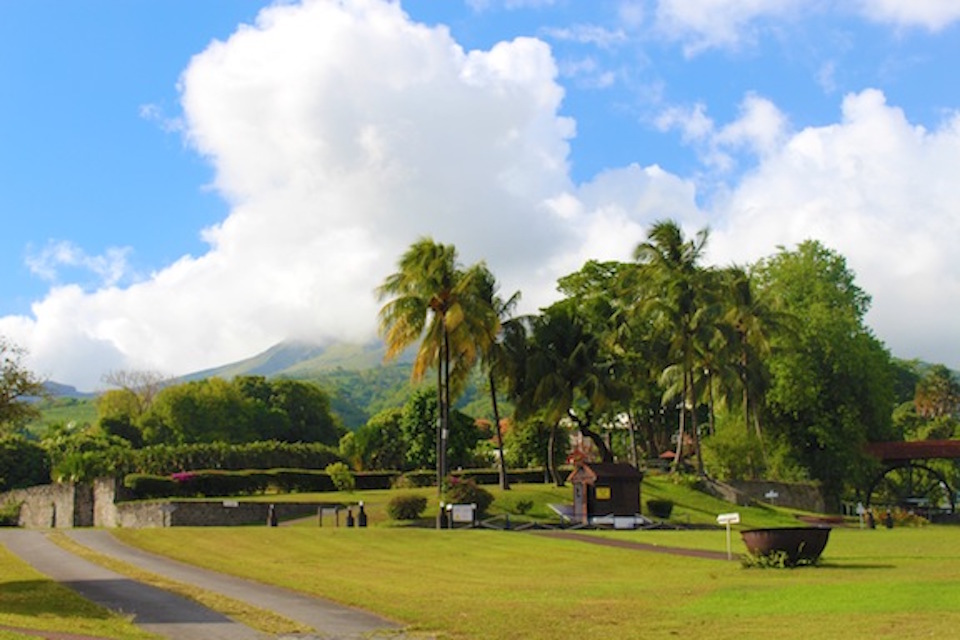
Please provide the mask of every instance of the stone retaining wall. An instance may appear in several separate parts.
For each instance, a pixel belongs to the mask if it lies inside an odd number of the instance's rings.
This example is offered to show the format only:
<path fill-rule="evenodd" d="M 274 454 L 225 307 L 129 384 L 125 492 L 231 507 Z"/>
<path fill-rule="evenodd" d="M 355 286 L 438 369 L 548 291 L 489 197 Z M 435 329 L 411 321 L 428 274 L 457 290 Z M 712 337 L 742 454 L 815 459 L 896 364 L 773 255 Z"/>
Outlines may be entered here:
<path fill-rule="evenodd" d="M 0 504 L 6 505 L 11 502 L 20 504 L 19 526 L 29 528 L 65 528 L 93 525 L 92 507 L 94 501 L 92 489 L 89 485 L 75 485 L 71 483 L 60 483 L 13 490 L 0 494 Z"/>
<path fill-rule="evenodd" d="M 10 491 L 0 494 L 0 506 L 11 502 L 20 503 L 19 526 L 24 528 L 115 527 L 136 528 L 182 526 L 229 526 L 266 524 L 271 504 L 266 502 L 245 502 L 233 500 L 118 502 L 118 493 L 122 488 L 114 478 L 97 479 L 91 484 L 60 483 Z M 316 515 L 319 508 L 330 508 L 336 505 L 311 502 L 281 502 L 273 504 L 278 521 Z"/>
<path fill-rule="evenodd" d="M 766 481 L 728 481 L 727 484 L 754 500 L 802 510 L 820 513 L 826 513 L 826 502 L 819 487 L 814 484 L 785 483 Z M 779 495 L 772 499 L 765 496 L 772 491 Z"/>
<path fill-rule="evenodd" d="M 168 501 L 120 503 L 116 505 L 116 526 L 127 528 L 136 528 L 182 526 L 229 526 L 267 524 L 270 503 L 260 502 L 243 502 L 232 500 L 210 501 Z M 275 503 L 274 508 L 278 520 L 283 520 L 314 515 L 322 505 L 315 503 Z"/>

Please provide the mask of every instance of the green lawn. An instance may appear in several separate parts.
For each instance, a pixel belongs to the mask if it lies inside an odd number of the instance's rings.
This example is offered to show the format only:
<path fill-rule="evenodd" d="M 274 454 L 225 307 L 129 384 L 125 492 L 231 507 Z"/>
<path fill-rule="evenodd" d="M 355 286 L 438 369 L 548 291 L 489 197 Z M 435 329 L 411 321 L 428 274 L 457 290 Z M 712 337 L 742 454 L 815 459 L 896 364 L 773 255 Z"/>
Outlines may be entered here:
<path fill-rule="evenodd" d="M 70 590 L 48 579 L 28 566 L 0 545 L 0 627 L 10 627 L 80 634 L 109 638 L 136 640 L 144 640 L 157 637 L 141 630 L 125 619 L 112 614 L 106 610 L 85 600 Z M 26 638 L 31 636 L 0 629 L 0 639 Z"/>
<path fill-rule="evenodd" d="M 745 569 L 736 563 L 639 552 L 554 539 L 531 533 L 379 527 L 363 529 L 253 527 L 117 531 L 122 540 L 203 566 L 328 597 L 374 611 L 448 639 L 593 637 L 615 639 L 687 636 L 693 638 L 904 638 L 953 637 L 960 628 L 960 529 L 938 527 L 886 530 L 838 529 L 833 532 L 821 566 L 789 570 Z M 601 534 L 671 546 L 724 549 L 723 531 L 659 532 L 612 532 Z M 744 549 L 736 536 L 737 551 Z"/>

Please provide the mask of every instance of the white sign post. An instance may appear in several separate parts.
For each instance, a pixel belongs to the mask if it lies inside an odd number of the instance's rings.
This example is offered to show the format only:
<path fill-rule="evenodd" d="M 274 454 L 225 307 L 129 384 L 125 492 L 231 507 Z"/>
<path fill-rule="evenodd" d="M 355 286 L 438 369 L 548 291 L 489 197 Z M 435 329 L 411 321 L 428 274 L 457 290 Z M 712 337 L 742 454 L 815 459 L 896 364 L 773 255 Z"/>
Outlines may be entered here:
<path fill-rule="evenodd" d="M 718 524 L 726 525 L 726 533 L 727 555 L 728 560 L 732 560 L 731 524 L 740 524 L 740 514 L 737 512 L 732 513 L 718 514 L 717 519 Z"/>

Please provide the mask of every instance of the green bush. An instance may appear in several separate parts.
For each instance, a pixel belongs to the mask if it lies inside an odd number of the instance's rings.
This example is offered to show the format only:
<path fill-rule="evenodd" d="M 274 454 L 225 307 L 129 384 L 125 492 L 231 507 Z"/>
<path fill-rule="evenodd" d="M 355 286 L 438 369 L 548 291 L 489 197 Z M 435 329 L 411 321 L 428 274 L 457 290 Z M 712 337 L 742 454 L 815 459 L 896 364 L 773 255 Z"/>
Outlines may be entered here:
<path fill-rule="evenodd" d="M 289 443 L 274 441 L 264 441 L 239 444 L 213 443 L 200 443 L 176 445 L 155 445 L 138 449 L 123 449 L 115 447 L 105 451 L 87 451 L 70 461 L 69 474 L 90 478 L 95 477 L 103 470 L 111 470 L 110 475 L 124 475 L 132 473 L 163 475 L 190 470 L 211 469 L 228 470 L 294 468 L 321 470 L 331 464 L 342 460 L 337 450 L 331 446 L 317 443 Z"/>
<path fill-rule="evenodd" d="M 330 477 L 326 472 L 309 469 L 277 469 L 270 472 L 273 477 L 274 486 L 281 492 L 325 492 L 334 491 L 335 487 Z"/>
<path fill-rule="evenodd" d="M 652 499 L 647 501 L 647 505 L 648 513 L 653 516 L 660 519 L 669 519 L 674 505 L 673 501 L 668 499 Z"/>
<path fill-rule="evenodd" d="M 400 477 L 399 472 L 391 471 L 371 471 L 367 472 L 359 472 L 354 474 L 355 482 L 357 490 L 368 490 L 389 489 L 394 486 L 396 479 Z"/>
<path fill-rule="evenodd" d="M 446 493 L 446 501 L 451 504 L 475 504 L 477 509 L 477 515 L 483 515 L 492 503 L 495 497 L 488 491 L 479 486 L 471 479 L 463 479 L 455 477 L 448 478 L 448 489 Z"/>
<path fill-rule="evenodd" d="M 412 494 L 402 494 L 394 497 L 387 503 L 387 512 L 390 518 L 394 520 L 410 521 L 419 519 L 427 507 L 427 498 L 423 496 Z"/>
<path fill-rule="evenodd" d="M 0 437 L 0 491 L 50 483 L 50 464 L 46 451 L 37 444 L 19 435 Z"/>
<path fill-rule="evenodd" d="M 167 498 L 179 495 L 180 485 L 172 477 L 147 474 L 128 474 L 124 479 L 123 485 L 131 492 L 133 499 Z"/>
<path fill-rule="evenodd" d="M 327 466 L 325 470 L 330 477 L 338 491 L 353 491 L 356 487 L 356 482 L 354 476 L 347 465 L 342 462 L 336 462 Z"/>
<path fill-rule="evenodd" d="M 13 501 L 9 501 L 0 508 L 0 527 L 15 527 L 19 526 L 19 518 L 21 503 Z"/>
<path fill-rule="evenodd" d="M 434 486 L 436 485 L 436 473 L 431 471 L 422 470 L 406 472 L 394 480 L 392 488 L 416 488 Z"/>

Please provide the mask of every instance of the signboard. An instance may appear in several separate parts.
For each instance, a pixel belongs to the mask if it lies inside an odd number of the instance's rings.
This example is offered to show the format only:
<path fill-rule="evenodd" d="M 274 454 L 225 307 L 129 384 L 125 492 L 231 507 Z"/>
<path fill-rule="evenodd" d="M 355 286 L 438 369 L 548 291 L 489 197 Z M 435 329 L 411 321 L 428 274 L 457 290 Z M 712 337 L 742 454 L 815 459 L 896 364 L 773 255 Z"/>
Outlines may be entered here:
<path fill-rule="evenodd" d="M 223 507 L 228 508 L 235 508 L 239 507 L 239 502 L 235 500 L 224 500 L 222 504 L 223 504 Z"/>
<path fill-rule="evenodd" d="M 718 514 L 717 519 L 718 524 L 726 525 L 739 524 L 740 522 L 740 514 L 737 512 L 733 513 Z"/>
<path fill-rule="evenodd" d="M 740 523 L 740 514 L 738 512 L 719 514 L 717 517 L 718 524 L 726 525 L 726 535 L 727 557 L 728 560 L 732 560 L 731 525 Z"/>
<path fill-rule="evenodd" d="M 595 494 L 597 500 L 611 500 L 611 488 L 608 486 L 597 486 Z"/>
<path fill-rule="evenodd" d="M 454 504 L 449 506 L 451 513 L 451 518 L 454 523 L 472 523 L 474 520 L 474 514 L 475 504 Z"/>

